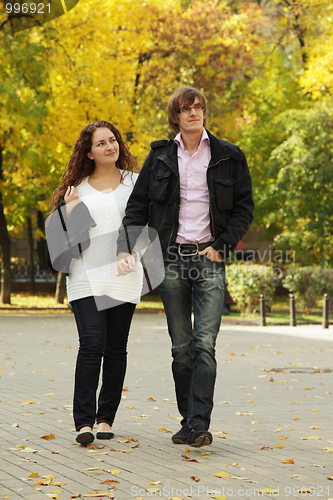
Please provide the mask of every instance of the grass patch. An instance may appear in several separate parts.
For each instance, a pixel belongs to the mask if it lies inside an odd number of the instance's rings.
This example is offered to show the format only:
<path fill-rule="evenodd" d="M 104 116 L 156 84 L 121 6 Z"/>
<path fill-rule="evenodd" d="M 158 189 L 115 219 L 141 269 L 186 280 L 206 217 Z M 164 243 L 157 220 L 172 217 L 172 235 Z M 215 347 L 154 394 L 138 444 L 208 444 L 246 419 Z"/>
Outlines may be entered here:
<path fill-rule="evenodd" d="M 63 304 L 56 303 L 54 296 L 46 293 L 39 293 L 35 295 L 32 295 L 28 292 L 23 292 L 21 293 L 11 293 L 11 304 L 0 304 L 0 309 L 5 307 L 13 310 L 23 308 L 42 308 L 59 309 L 68 310 L 68 302 L 66 297 Z"/>
<path fill-rule="evenodd" d="M 46 293 L 39 293 L 34 296 L 27 292 L 25 293 L 11 293 L 11 305 L 0 305 L 0 312 L 3 314 L 9 314 L 22 311 L 22 307 L 25 313 L 49 314 L 50 312 L 58 314 L 70 313 L 66 296 L 63 304 L 56 303 L 54 296 Z M 272 325 L 277 324 L 289 325 L 290 320 L 289 311 L 289 297 L 275 297 L 272 307 L 271 312 L 266 315 L 266 325 Z M 315 310 L 312 314 L 306 315 L 297 310 L 296 317 L 297 324 L 320 324 L 322 321 L 322 299 L 319 299 Z M 163 310 L 163 304 L 158 294 L 155 295 L 149 294 L 142 298 L 141 302 L 137 305 L 137 309 L 142 310 Z M 260 322 L 260 313 L 253 314 L 241 315 L 236 306 L 232 304 L 230 314 L 224 318 L 237 319 L 245 319 Z"/>

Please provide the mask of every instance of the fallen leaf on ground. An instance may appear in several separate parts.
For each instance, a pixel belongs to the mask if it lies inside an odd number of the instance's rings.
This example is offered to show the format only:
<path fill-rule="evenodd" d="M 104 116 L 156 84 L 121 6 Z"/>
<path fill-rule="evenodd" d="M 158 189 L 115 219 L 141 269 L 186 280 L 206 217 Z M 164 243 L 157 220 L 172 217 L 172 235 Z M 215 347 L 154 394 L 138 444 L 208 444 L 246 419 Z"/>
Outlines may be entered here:
<path fill-rule="evenodd" d="M 293 419 L 294 421 L 302 419 L 299 417 L 294 417 Z"/>
<path fill-rule="evenodd" d="M 201 454 L 202 456 L 209 455 L 213 454 L 213 452 L 206 452 L 205 451 L 201 452 Z"/>
<path fill-rule="evenodd" d="M 298 475 L 296 474 L 290 477 L 293 479 L 294 479 L 298 477 Z"/>
<path fill-rule="evenodd" d="M 52 482 L 52 485 L 57 486 L 61 486 L 66 485 L 66 482 L 64 481 L 56 481 Z"/>
<path fill-rule="evenodd" d="M 107 479 L 103 481 L 100 481 L 101 485 L 102 484 L 117 483 L 120 484 L 120 482 L 116 480 L 113 480 Z"/>
<path fill-rule="evenodd" d="M 45 495 L 49 498 L 55 499 L 60 498 L 60 496 L 56 494 L 50 493 L 52 494 L 47 494 Z"/>
<path fill-rule="evenodd" d="M 160 491 L 160 488 L 148 488 L 145 490 L 153 495 L 157 495 L 155 494 Z"/>
<path fill-rule="evenodd" d="M 330 453 L 333 452 L 333 447 L 328 447 L 324 448 L 324 449 L 326 453 Z"/>
<path fill-rule="evenodd" d="M 60 452 L 59 451 L 55 451 L 51 450 L 51 453 L 54 454 L 59 454 Z"/>
<path fill-rule="evenodd" d="M 331 476 L 326 478 L 329 480 L 332 480 L 333 482 L 333 476 Z"/>
<path fill-rule="evenodd" d="M 319 412 L 319 410 L 315 409 L 310 410 L 313 412 Z"/>
<path fill-rule="evenodd" d="M 273 447 L 279 449 L 285 448 L 285 446 L 280 444 L 278 444 Z"/>
<path fill-rule="evenodd" d="M 76 493 L 72 495 L 71 498 L 77 498 L 81 496 L 81 493 Z"/>
<path fill-rule="evenodd" d="M 321 438 L 317 436 L 310 436 L 308 437 L 301 437 L 298 439 L 303 440 L 321 440 Z"/>
<path fill-rule="evenodd" d="M 33 473 L 29 475 L 28 478 L 35 478 L 39 476 L 39 474 L 37 473 Z"/>
<path fill-rule="evenodd" d="M 163 482 L 161 481 L 149 481 L 149 483 L 153 485 L 160 484 Z"/>
<path fill-rule="evenodd" d="M 106 497 L 112 499 L 114 498 L 114 494 L 110 492 L 91 492 L 82 496 L 87 497 Z"/>
<path fill-rule="evenodd" d="M 122 390 L 122 391 L 126 392 L 129 391 L 128 387 L 126 386 L 124 386 Z"/>
<path fill-rule="evenodd" d="M 294 462 L 293 458 L 289 459 L 286 459 L 281 461 L 281 463 L 288 464 L 294 464 Z"/>
<path fill-rule="evenodd" d="M 195 459 L 191 459 L 190 457 L 186 457 L 188 456 L 182 454 L 181 456 L 183 457 L 183 461 L 193 462 L 197 462 L 197 463 L 199 462 Z"/>
<path fill-rule="evenodd" d="M 55 393 L 48 393 L 46 394 L 44 395 L 46 396 L 55 396 Z"/>
<path fill-rule="evenodd" d="M 165 428 L 160 428 L 162 429 L 158 429 L 158 431 L 162 431 L 169 432 L 171 433 L 172 431 Z"/>
<path fill-rule="evenodd" d="M 146 400 L 149 401 L 156 401 L 154 402 L 158 401 L 152 397 L 150 397 Z"/>
<path fill-rule="evenodd" d="M 118 442 L 123 443 L 133 442 L 137 442 L 138 440 L 138 438 L 133 438 L 129 436 L 128 437 L 127 435 L 126 440 L 118 440 Z"/>
<path fill-rule="evenodd" d="M 279 436 L 279 438 L 277 439 L 281 440 L 285 440 L 290 439 L 286 436 Z"/>
<path fill-rule="evenodd" d="M 47 478 L 49 479 L 44 478 L 46 479 L 40 479 L 36 481 L 35 480 L 34 486 L 46 486 L 50 485 L 51 481 L 52 483 L 52 478 Z"/>
<path fill-rule="evenodd" d="M 135 449 L 133 448 L 138 448 L 140 445 L 141 444 L 137 444 L 130 447 L 132 448 Z"/>
<path fill-rule="evenodd" d="M 117 469 L 110 470 L 104 469 L 104 471 L 112 474 L 116 474 L 121 473 L 121 470 Z"/>
<path fill-rule="evenodd" d="M 134 409 L 136 408 L 133 406 L 127 405 L 123 405 L 123 408 Z"/>
<path fill-rule="evenodd" d="M 281 426 L 280 428 L 278 428 L 274 431 L 275 433 L 283 431 L 282 430 Z"/>
<path fill-rule="evenodd" d="M 49 433 L 43 436 L 40 437 L 43 439 L 48 440 L 55 439 L 55 435 L 53 433 Z"/>
<path fill-rule="evenodd" d="M 278 490 L 274 490 L 269 488 L 264 488 L 266 489 L 262 490 L 263 494 L 279 494 Z"/>
<path fill-rule="evenodd" d="M 23 448 L 25 449 L 20 450 L 23 454 L 23 452 L 26 453 L 36 453 L 41 450 L 37 450 L 27 447 Z"/>
<path fill-rule="evenodd" d="M 319 429 L 321 429 L 321 427 L 319 426 L 309 426 L 309 428 L 314 430 Z"/>
<path fill-rule="evenodd" d="M 101 449 L 105 448 L 105 446 L 89 445 L 88 444 L 87 448 L 94 449 Z"/>
<path fill-rule="evenodd" d="M 194 476 L 189 477 L 196 482 L 199 482 L 200 480 L 201 479 Z"/>
<path fill-rule="evenodd" d="M 221 478 L 228 478 L 232 475 L 224 471 L 221 472 L 215 473 L 214 476 Z"/>
<path fill-rule="evenodd" d="M 211 498 L 212 498 L 216 500 L 227 500 L 227 497 L 223 495 L 217 495 L 211 494 Z"/>
<path fill-rule="evenodd" d="M 99 470 L 103 470 L 103 467 L 91 467 L 89 468 L 83 469 L 83 471 L 92 471 Z"/>
<path fill-rule="evenodd" d="M 272 448 L 272 447 L 265 445 L 263 445 L 261 449 L 262 450 L 271 450 Z"/>

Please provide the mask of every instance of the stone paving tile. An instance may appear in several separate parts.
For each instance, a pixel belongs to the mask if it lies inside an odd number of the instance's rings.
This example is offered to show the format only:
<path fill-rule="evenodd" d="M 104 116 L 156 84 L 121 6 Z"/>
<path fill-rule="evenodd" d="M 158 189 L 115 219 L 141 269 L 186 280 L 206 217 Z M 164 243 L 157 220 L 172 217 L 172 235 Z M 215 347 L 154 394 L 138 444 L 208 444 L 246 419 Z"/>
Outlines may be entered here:
<path fill-rule="evenodd" d="M 106 447 L 95 453 L 87 453 L 87 449 L 76 444 L 72 413 L 73 378 L 77 346 L 77 336 L 73 316 L 0 316 L 0 370 L 1 379 L 0 414 L 0 498 L 7 496 L 15 499 L 38 500 L 58 488 L 60 499 L 66 499 L 78 491 L 83 495 L 98 488 L 107 491 L 107 485 L 100 482 L 106 479 L 116 479 L 115 500 L 135 498 L 138 488 L 144 498 L 152 497 L 146 490 L 155 487 L 161 488 L 153 497 L 169 499 L 177 491 L 184 499 L 192 487 L 192 498 L 211 498 L 209 490 L 223 488 L 227 498 L 263 498 L 257 491 L 266 488 L 279 489 L 279 493 L 264 494 L 267 498 L 333 498 L 333 482 L 326 479 L 333 474 L 332 455 L 323 448 L 333 448 L 332 407 L 333 334 L 318 327 L 254 327 L 222 326 L 217 345 L 218 371 L 211 427 L 214 439 L 210 447 L 184 452 L 186 445 L 173 445 L 170 438 L 180 427 L 180 419 L 176 405 L 171 371 L 170 344 L 164 315 L 140 315 L 134 317 L 128 348 L 128 370 L 125 383 L 128 388 L 123 397 L 114 426 L 115 438 L 111 441 L 94 441 L 98 445 Z M 34 480 L 27 481 L 28 474 L 37 472 L 40 476 L 53 475 L 56 481 L 67 481 L 63 487 L 41 486 L 41 492 L 34 489 Z M 302 495 L 297 491 L 302 487 L 315 486 L 314 494 Z M 238 478 L 216 478 L 214 473 L 224 471 Z M 19 445 L 30 447 L 38 452 L 12 451 Z M 118 443 L 128 436 L 139 438 L 137 443 Z M 51 432 L 56 436 L 54 440 L 45 440 L 40 437 Z M 183 461 L 182 454 L 197 459 L 197 463 Z M 132 453 L 114 452 L 110 448 L 131 449 Z M 280 463 L 285 458 L 293 458 L 295 463 L 288 465 Z M 321 440 L 302 440 L 298 438 L 316 436 Z M 193 482 L 191 476 L 200 477 L 200 483 Z M 210 451 L 211 455 L 202 456 L 200 451 Z M 87 471 L 90 467 L 101 467 L 101 470 Z M 119 469 L 121 473 L 112 475 L 109 471 Z M 149 481 L 162 481 L 157 485 L 151 485 Z M 273 447 L 282 444 L 285 448 L 279 450 Z M 164 427 L 172 432 L 159 431 Z M 263 445 L 273 449 L 262 450 Z"/>

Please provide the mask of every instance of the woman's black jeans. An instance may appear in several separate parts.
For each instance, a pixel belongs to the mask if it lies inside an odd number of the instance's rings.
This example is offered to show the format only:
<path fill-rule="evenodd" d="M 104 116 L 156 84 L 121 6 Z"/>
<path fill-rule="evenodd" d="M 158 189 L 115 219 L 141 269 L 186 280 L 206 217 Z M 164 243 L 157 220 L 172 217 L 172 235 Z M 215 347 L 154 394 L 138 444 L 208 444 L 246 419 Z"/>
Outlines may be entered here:
<path fill-rule="evenodd" d="M 77 325 L 79 337 L 79 348 L 76 365 L 73 412 L 76 429 L 78 431 L 85 426 L 93 427 L 95 422 L 100 423 L 104 422 L 112 426 L 121 398 L 127 363 L 127 343 L 130 326 L 136 305 L 131 303 L 123 303 L 114 307 L 102 310 L 97 309 L 94 297 L 93 296 L 72 301 L 71 304 Z M 98 408 L 96 413 L 96 395 L 99 379 L 102 358 L 103 358 L 102 379 L 102 384 L 98 399 Z"/>

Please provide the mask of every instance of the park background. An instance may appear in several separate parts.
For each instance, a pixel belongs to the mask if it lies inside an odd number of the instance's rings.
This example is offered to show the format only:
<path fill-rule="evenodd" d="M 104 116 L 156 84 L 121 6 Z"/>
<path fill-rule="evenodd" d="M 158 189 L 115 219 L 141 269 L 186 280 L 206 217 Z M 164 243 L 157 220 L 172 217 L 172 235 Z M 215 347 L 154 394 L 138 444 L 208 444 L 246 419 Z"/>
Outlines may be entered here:
<path fill-rule="evenodd" d="M 177 86 L 191 85 L 200 89 L 206 97 L 208 109 L 208 128 L 214 135 L 238 144 L 246 153 L 254 185 L 255 217 L 250 233 L 244 240 L 244 252 L 231 258 L 237 266 L 234 282 L 229 273 L 229 285 L 242 309 L 252 312 L 258 308 L 260 293 L 265 293 L 268 303 L 272 302 L 276 287 L 273 268 L 283 272 L 283 284 L 297 295 L 308 313 L 318 306 L 317 300 L 332 289 L 333 176 L 332 171 L 333 141 L 333 30 L 333 2 L 325 0 L 259 0 L 255 1 L 139 0 L 80 0 L 76 7 L 61 17 L 40 27 L 13 34 L 5 9 L 0 11 L 0 194 L 1 302 L 9 305 L 16 278 L 26 273 L 33 294 L 39 277 L 46 276 L 44 222 L 50 210 L 49 197 L 58 185 L 78 134 L 87 123 L 100 119 L 111 121 L 119 128 L 141 166 L 149 150 L 151 140 L 173 137 L 167 122 L 166 104 Z M 252 262 L 240 265 L 250 254 Z"/>

